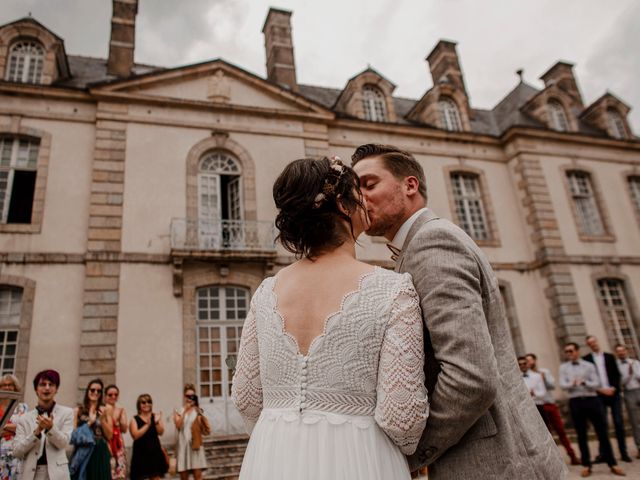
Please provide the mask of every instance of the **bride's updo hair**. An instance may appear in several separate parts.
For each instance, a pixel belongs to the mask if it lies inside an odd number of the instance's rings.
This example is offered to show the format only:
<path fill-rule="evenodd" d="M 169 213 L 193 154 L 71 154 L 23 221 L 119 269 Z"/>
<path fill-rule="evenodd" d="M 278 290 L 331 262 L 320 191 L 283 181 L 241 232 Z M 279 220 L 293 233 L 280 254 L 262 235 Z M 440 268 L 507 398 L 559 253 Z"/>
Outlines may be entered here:
<path fill-rule="evenodd" d="M 274 183 L 273 194 L 275 204 L 279 211 L 275 223 L 279 233 L 277 238 L 287 250 L 293 253 L 299 258 L 305 257 L 312 260 L 322 253 L 332 250 L 342 245 L 350 234 L 353 239 L 353 227 L 350 216 L 360 208 L 364 209 L 358 178 L 354 171 L 337 159 L 324 158 L 317 160 L 304 158 L 294 161 L 287 165 Z M 349 214 L 342 213 L 338 205 L 338 201 Z"/>

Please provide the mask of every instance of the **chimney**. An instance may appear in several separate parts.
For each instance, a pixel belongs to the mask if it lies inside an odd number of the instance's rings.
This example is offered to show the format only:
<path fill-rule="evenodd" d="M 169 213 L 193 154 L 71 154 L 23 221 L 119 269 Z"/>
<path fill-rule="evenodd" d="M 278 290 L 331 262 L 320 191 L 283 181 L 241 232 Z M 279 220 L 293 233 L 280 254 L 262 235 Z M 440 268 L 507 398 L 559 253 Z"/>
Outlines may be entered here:
<path fill-rule="evenodd" d="M 109 47 L 109 55 L 107 67 L 107 73 L 111 75 L 115 75 L 119 77 L 126 77 L 131 75 L 134 59 L 135 35 L 135 19 L 138 8 L 138 0 L 113 0 L 113 11 L 111 25 L 111 35 Z"/>
<path fill-rule="evenodd" d="M 290 18 L 293 12 L 279 9 L 270 8 L 262 30 L 265 37 L 266 63 L 267 71 L 267 78 L 271 81 L 287 87 L 294 91 L 298 90 L 296 76 Z"/>
<path fill-rule="evenodd" d="M 440 40 L 431 52 L 426 59 L 429 64 L 430 69 L 434 86 L 439 84 L 440 82 L 447 81 L 451 83 L 458 89 L 464 92 L 465 96 L 468 96 L 466 89 L 462 72 L 459 64 L 457 51 L 455 42 Z"/>
<path fill-rule="evenodd" d="M 545 87 L 555 84 L 557 85 L 566 92 L 578 103 L 580 107 L 584 107 L 582 97 L 573 72 L 573 64 L 561 61 L 559 61 L 539 78 L 544 81 Z"/>

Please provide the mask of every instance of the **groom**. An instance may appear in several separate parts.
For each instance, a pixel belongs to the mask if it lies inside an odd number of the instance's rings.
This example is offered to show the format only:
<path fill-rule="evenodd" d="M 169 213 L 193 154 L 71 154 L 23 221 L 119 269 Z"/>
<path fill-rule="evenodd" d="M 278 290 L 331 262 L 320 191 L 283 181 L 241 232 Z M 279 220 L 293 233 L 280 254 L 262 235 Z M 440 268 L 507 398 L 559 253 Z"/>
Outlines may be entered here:
<path fill-rule="evenodd" d="M 426 208 L 426 183 L 423 169 L 411 154 L 387 145 L 368 144 L 358 147 L 352 157 L 352 165 L 359 177 L 371 223 L 367 234 L 387 237 L 396 262 L 396 271 L 410 273 L 420 298 L 425 326 L 425 372 L 430 404 L 429 418 L 416 452 L 409 459 L 411 471 L 428 464 L 430 480 L 497 479 L 540 479 L 557 480 L 566 477 L 566 467 L 521 378 L 513 349 L 496 278 L 484 254 L 463 230 Z"/>

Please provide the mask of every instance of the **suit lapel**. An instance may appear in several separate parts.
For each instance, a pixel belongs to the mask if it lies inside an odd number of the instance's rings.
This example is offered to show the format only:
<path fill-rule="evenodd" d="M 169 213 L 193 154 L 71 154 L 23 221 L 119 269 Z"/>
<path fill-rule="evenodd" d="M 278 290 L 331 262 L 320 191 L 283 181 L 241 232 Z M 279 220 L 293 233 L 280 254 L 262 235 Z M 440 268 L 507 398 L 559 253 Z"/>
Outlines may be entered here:
<path fill-rule="evenodd" d="M 424 224 L 428 222 L 439 218 L 431 209 L 427 209 L 427 211 L 423 212 L 415 221 L 409 231 L 402 247 L 402 249 L 397 261 L 394 270 L 400 273 L 404 258 L 404 254 L 406 250 L 412 239 L 418 231 Z"/>

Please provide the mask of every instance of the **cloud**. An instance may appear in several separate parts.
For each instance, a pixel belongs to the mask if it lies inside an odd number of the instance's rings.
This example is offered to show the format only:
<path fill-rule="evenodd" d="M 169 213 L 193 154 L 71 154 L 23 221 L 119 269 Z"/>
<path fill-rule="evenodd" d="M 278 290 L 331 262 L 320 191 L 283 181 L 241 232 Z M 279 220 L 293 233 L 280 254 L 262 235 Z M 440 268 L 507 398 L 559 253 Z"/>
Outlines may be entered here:
<path fill-rule="evenodd" d="M 609 89 L 633 107 L 631 121 L 640 128 L 640 88 L 636 85 L 640 72 L 640 59 L 633 50 L 640 42 L 640 4 L 635 0 L 618 0 L 605 5 L 599 0 L 521 0 L 517 2 L 498 0 L 349 0 L 278 0 L 277 7 L 293 10 L 292 27 L 298 80 L 302 83 L 342 88 L 348 79 L 370 64 L 397 86 L 396 95 L 419 99 L 432 84 L 425 58 L 440 38 L 456 41 L 472 105 L 477 108 L 491 108 L 514 87 L 517 81 L 514 71 L 524 67 L 526 81 L 540 87 L 538 77 L 559 59 L 573 62 L 587 104 Z M 137 22 L 135 60 L 140 63 L 173 67 L 220 57 L 259 75 L 265 76 L 264 40 L 260 29 L 274 0 L 140 0 Z M 108 53 L 111 11 L 111 2 L 106 0 L 1 0 L 0 23 L 13 21 L 32 12 L 34 17 L 64 39 L 67 53 L 106 57 Z"/>
<path fill-rule="evenodd" d="M 606 36 L 599 42 L 585 63 L 584 73 L 581 77 L 584 88 L 591 96 L 590 100 L 594 100 L 608 90 L 613 93 L 633 108 L 630 115 L 633 129 L 636 135 L 640 134 L 640 89 L 637 82 L 640 78 L 640 56 L 635 54 L 635 47 L 640 44 L 640 30 L 638 26 L 640 18 L 640 4 L 634 3 L 622 12 L 608 31 Z"/>

